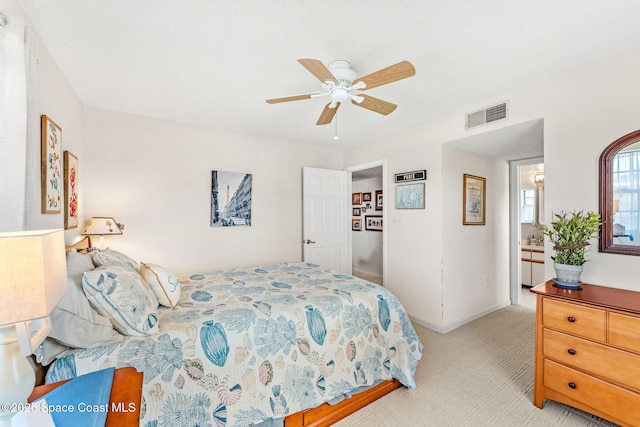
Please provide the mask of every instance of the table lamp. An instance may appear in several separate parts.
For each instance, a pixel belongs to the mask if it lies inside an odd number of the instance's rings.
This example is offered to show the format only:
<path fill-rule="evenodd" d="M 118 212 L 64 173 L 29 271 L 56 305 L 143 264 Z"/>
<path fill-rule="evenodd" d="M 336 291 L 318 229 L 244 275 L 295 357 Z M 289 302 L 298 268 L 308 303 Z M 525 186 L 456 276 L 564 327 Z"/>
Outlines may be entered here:
<path fill-rule="evenodd" d="M 64 235 L 62 230 L 39 230 L 35 231 L 6 232 L 0 233 L 0 287 L 2 298 L 0 298 L 0 403 L 9 404 L 9 410 L 15 410 L 21 404 L 26 402 L 33 389 L 35 382 L 35 372 L 25 356 L 31 355 L 50 331 L 51 325 L 48 317 L 67 290 L 67 280 Z M 7 412 L 4 406 L 0 410 L 0 426 L 10 426 L 14 412 Z M 32 332 L 32 328 L 39 324 L 41 329 Z"/>
<path fill-rule="evenodd" d="M 93 217 L 88 223 L 81 234 L 84 235 L 100 235 L 100 249 L 104 249 L 104 235 L 122 235 L 123 233 L 124 225 L 116 222 L 113 217 Z"/>

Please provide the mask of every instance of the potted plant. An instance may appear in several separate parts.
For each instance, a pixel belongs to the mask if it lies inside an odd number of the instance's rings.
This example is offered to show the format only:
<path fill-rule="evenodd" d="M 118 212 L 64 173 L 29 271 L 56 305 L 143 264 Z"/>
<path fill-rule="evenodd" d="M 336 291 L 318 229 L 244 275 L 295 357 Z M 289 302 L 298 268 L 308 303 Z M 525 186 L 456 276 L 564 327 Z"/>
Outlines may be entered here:
<path fill-rule="evenodd" d="M 550 258 L 554 261 L 554 267 L 556 271 L 556 284 L 563 287 L 578 289 L 581 283 L 580 278 L 583 269 L 583 265 L 586 261 L 585 254 L 589 244 L 588 239 L 596 238 L 601 224 L 600 215 L 594 212 L 573 211 L 573 212 L 562 211 L 553 215 L 554 219 L 551 223 L 551 227 L 537 223 L 533 225 L 542 231 L 554 245 L 555 255 Z"/>

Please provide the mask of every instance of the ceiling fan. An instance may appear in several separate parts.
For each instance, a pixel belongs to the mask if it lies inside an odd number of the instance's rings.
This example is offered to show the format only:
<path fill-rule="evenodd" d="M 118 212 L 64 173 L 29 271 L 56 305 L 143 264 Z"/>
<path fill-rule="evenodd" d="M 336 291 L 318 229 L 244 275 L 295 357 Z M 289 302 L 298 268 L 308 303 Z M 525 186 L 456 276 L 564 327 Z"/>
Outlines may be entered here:
<path fill-rule="evenodd" d="M 364 94 L 356 93 L 416 75 L 415 68 L 409 61 L 403 61 L 362 77 L 357 78 L 348 61 L 342 60 L 333 61 L 326 66 L 320 61 L 316 59 L 302 58 L 297 61 L 322 82 L 322 91 L 312 93 L 265 100 L 271 104 L 328 96 L 332 99 L 324 108 L 316 124 L 323 125 L 331 123 L 341 103 L 350 100 L 353 104 L 384 115 L 388 115 L 396 109 L 398 105 Z"/>

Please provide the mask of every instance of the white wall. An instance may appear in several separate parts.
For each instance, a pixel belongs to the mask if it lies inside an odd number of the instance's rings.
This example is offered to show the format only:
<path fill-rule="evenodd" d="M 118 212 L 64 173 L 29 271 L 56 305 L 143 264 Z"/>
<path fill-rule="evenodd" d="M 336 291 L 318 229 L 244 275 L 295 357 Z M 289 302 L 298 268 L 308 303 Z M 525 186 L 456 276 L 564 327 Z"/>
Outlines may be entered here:
<path fill-rule="evenodd" d="M 82 105 L 79 99 L 58 68 L 45 46 L 41 44 L 36 35 L 31 29 L 29 21 L 25 19 L 28 33 L 27 37 L 31 39 L 34 47 L 33 53 L 37 62 L 34 78 L 30 89 L 32 102 L 28 116 L 29 128 L 26 167 L 26 176 L 13 178 L 26 181 L 25 208 L 25 229 L 64 229 L 64 209 L 58 214 L 41 214 L 40 163 L 40 116 L 46 114 L 62 128 L 62 149 L 70 151 L 79 157 L 79 210 L 83 213 L 85 188 L 82 184 L 84 175 L 83 162 L 84 158 Z M 24 18 L 23 12 L 14 0 L 1 0 L 0 9 L 8 15 L 14 14 Z M 2 202 L 12 198 L 11 193 L 16 187 L 10 185 L 2 189 Z M 80 231 L 73 229 L 65 232 L 65 240 L 70 244 Z"/>
<path fill-rule="evenodd" d="M 371 209 L 361 214 L 361 231 L 352 231 L 352 270 L 382 278 L 383 276 L 383 262 L 382 233 L 378 231 L 365 230 L 365 217 L 372 215 L 382 215 L 382 211 L 375 211 L 375 190 L 382 190 L 382 176 L 363 179 L 353 180 L 352 187 L 352 192 L 371 193 L 372 198 L 371 202 L 363 202 L 362 207 L 366 206 L 367 203 L 371 205 Z"/>
<path fill-rule="evenodd" d="M 393 173 L 421 169 L 428 169 L 425 211 L 403 212 L 388 207 L 387 260 L 387 286 L 396 293 L 416 322 L 441 330 L 447 330 L 456 319 L 462 319 L 470 311 L 463 300 L 470 297 L 466 295 L 450 295 L 454 298 L 445 299 L 445 286 L 452 286 L 443 277 L 443 267 L 463 269 L 464 262 L 457 259 L 451 260 L 451 251 L 444 252 L 444 238 L 456 240 L 460 237 L 456 231 L 447 229 L 445 217 L 457 215 L 458 207 L 446 202 L 444 176 L 443 143 L 531 120 L 544 119 L 545 217 L 551 218 L 551 212 L 563 209 L 598 210 L 598 159 L 602 150 L 617 138 L 639 128 L 640 102 L 640 85 L 636 84 L 640 71 L 640 50 L 608 60 L 533 86 L 485 100 L 383 140 L 371 142 L 366 150 L 350 149 L 345 152 L 345 165 L 349 166 L 383 158 L 387 160 L 388 186 L 393 189 Z M 582 277 L 586 282 L 640 291 L 640 283 L 637 273 L 640 267 L 640 257 L 598 253 L 595 241 Z M 464 130 L 464 113 L 509 99 L 509 120 L 469 131 Z M 547 277 L 553 277 L 552 261 L 547 258 L 546 269 Z M 486 251 L 502 253 L 502 249 L 487 242 Z M 405 218 L 404 225 L 393 225 L 395 219 Z M 474 309 L 491 309 L 492 303 L 485 302 L 485 306 Z M 552 247 L 547 243 L 546 252 L 552 254 Z M 503 295 L 495 295 L 497 301 Z"/>
<path fill-rule="evenodd" d="M 509 279 L 509 167 L 508 161 L 477 155 L 445 144 L 443 152 L 444 187 L 443 205 L 450 214 L 443 216 L 443 327 L 447 330 L 485 313 L 510 304 Z M 482 225 L 462 225 L 463 196 L 463 174 L 469 174 L 486 178 L 486 224 Z"/>
<path fill-rule="evenodd" d="M 149 118 L 85 108 L 85 147 L 91 154 L 82 165 L 88 170 L 84 184 L 89 190 L 86 195 L 86 216 L 112 216 L 126 227 L 123 236 L 105 237 L 105 244 L 142 261 L 157 263 L 176 273 L 204 272 L 231 267 L 301 260 L 302 222 L 302 166 L 342 169 L 342 149 L 306 145 L 202 129 Z M 250 227 L 210 227 L 211 191 L 211 170 L 252 173 L 252 223 Z"/>

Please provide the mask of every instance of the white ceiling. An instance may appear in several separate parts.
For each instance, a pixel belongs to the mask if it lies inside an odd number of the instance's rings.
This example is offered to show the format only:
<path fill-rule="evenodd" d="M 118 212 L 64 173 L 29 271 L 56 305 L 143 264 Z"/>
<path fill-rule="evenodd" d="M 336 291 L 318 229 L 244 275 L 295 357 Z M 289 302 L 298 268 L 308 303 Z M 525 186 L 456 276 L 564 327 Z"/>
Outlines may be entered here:
<path fill-rule="evenodd" d="M 134 1 L 74 0 L 17 0 L 82 102 L 89 106 L 170 120 L 193 125 L 308 143 L 334 144 L 334 125 L 315 126 L 327 98 L 268 105 L 264 99 L 320 91 L 320 82 L 296 61 L 300 58 L 315 58 L 327 63 L 336 59 L 348 59 L 359 77 L 403 60 L 413 62 L 417 76 L 366 91 L 370 95 L 398 104 L 398 109 L 387 117 L 352 105 L 343 105 L 338 114 L 340 144 L 348 146 L 376 140 L 453 111 L 478 109 L 488 99 L 611 56 L 640 48 L 640 0 L 449 0 L 320 0 L 138 0 Z"/>

